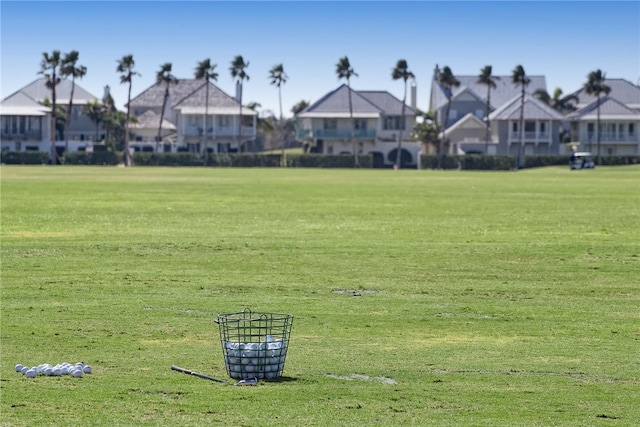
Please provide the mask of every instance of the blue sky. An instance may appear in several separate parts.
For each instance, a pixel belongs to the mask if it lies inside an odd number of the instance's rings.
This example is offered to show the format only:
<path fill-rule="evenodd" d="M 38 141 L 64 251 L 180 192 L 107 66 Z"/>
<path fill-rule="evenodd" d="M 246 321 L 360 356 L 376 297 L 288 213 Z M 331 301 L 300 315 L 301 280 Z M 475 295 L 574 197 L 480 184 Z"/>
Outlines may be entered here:
<path fill-rule="evenodd" d="M 579 89 L 590 71 L 600 68 L 611 78 L 624 78 L 637 84 L 640 78 L 640 1 L 394 1 L 286 1 L 229 1 L 15 1 L 1 0 L 0 4 L 1 94 L 4 98 L 37 78 L 43 52 L 79 50 L 81 64 L 88 68 L 87 76 L 78 84 L 100 98 L 105 85 L 109 85 L 118 106 L 122 108 L 126 100 L 126 89 L 115 70 L 117 59 L 132 53 L 140 76 L 134 81 L 133 97 L 152 85 L 161 63 L 172 62 L 175 76 L 192 79 L 196 62 L 206 58 L 217 64 L 218 86 L 229 94 L 234 94 L 234 82 L 229 73 L 229 64 L 240 53 L 249 64 L 247 69 L 250 79 L 244 86 L 243 103 L 258 101 L 263 108 L 278 111 L 278 92 L 269 82 L 268 70 L 281 62 L 289 78 L 282 90 L 284 115 L 288 117 L 291 106 L 303 99 L 313 102 L 340 85 L 335 73 L 335 63 L 346 54 L 359 77 L 351 79 L 354 89 L 387 90 L 401 99 L 403 83 L 391 80 L 391 71 L 398 59 L 405 59 L 418 80 L 418 108 L 427 109 L 430 83 L 435 64 L 448 65 L 457 75 L 477 75 L 483 66 L 492 65 L 495 74 L 508 75 L 520 63 L 529 75 L 546 75 L 549 93 L 559 86 L 566 93 Z"/>

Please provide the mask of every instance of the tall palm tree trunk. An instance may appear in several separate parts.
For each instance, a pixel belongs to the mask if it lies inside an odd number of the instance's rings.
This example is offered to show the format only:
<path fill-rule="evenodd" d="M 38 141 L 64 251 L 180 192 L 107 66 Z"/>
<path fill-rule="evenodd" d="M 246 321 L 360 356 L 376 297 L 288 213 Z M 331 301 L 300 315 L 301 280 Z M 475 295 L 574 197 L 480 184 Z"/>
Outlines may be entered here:
<path fill-rule="evenodd" d="M 597 154 L 597 161 L 598 165 L 601 165 L 601 146 L 600 113 L 600 93 L 598 93 L 597 96 L 597 121 L 596 128 L 597 126 L 596 132 Z"/>
<path fill-rule="evenodd" d="M 70 134 L 71 123 L 72 117 L 72 106 L 75 87 L 75 77 L 72 73 L 72 77 L 70 97 L 66 114 L 65 133 L 65 155 L 68 151 L 68 145 Z"/>
<path fill-rule="evenodd" d="M 203 166 L 207 167 L 208 155 L 208 116 L 209 94 L 209 82 L 207 77 L 206 82 L 206 93 L 205 108 L 204 131 L 204 147 L 203 162 Z"/>
<path fill-rule="evenodd" d="M 157 153 L 159 149 L 159 145 L 161 141 L 162 129 L 162 124 L 164 117 L 166 107 L 166 103 L 169 95 L 169 84 L 170 84 L 167 80 L 166 87 L 161 112 L 160 118 L 160 122 L 158 128 L 158 134 L 156 140 L 156 145 L 155 149 L 156 153 Z"/>
<path fill-rule="evenodd" d="M 52 112 L 51 135 L 51 147 L 50 158 L 52 164 L 59 164 L 56 146 L 56 132 L 57 112 L 56 93 L 55 86 L 53 86 L 52 93 Z M 54 75 L 53 81 L 55 82 L 56 77 L 54 72 L 53 77 Z"/>
<path fill-rule="evenodd" d="M 395 167 L 399 170 L 401 167 L 401 159 L 402 137 L 405 119 L 405 108 L 406 102 L 407 84 L 405 79 L 404 86 L 404 90 L 402 106 L 401 111 L 401 120 L 398 139 L 397 152 Z"/>
<path fill-rule="evenodd" d="M 524 154 L 524 106 L 525 88 L 524 84 L 522 85 L 521 100 L 520 117 L 519 121 L 520 131 L 520 138 L 518 150 L 516 169 L 519 169 L 524 166 L 524 158 L 523 160 Z"/>
<path fill-rule="evenodd" d="M 124 158 L 125 166 L 131 166 L 133 163 L 129 145 L 130 137 L 129 133 L 130 113 L 130 106 L 132 86 L 132 82 L 129 81 L 128 93 L 127 110 L 126 114 L 125 131 L 124 140 L 125 138 L 125 143 Z"/>
<path fill-rule="evenodd" d="M 490 121 L 489 117 L 490 103 L 490 98 L 491 88 L 489 84 L 488 87 L 487 93 L 486 114 L 486 121 L 485 125 L 486 125 L 485 147 L 485 154 L 488 154 L 489 143 L 490 133 Z"/>
<path fill-rule="evenodd" d="M 449 99 L 445 113 L 445 119 L 443 125 L 443 136 L 440 141 L 439 144 L 438 157 L 437 168 L 440 169 L 442 168 L 442 162 L 444 147 L 446 140 L 446 130 L 449 119 L 450 113 L 451 101 L 451 97 Z"/>
<path fill-rule="evenodd" d="M 356 146 L 355 135 L 355 124 L 353 119 L 353 115 L 352 98 L 350 86 L 350 79 L 347 78 L 348 92 L 350 119 L 350 134 L 354 157 L 354 167 L 359 167 L 358 158 L 358 154 Z"/>

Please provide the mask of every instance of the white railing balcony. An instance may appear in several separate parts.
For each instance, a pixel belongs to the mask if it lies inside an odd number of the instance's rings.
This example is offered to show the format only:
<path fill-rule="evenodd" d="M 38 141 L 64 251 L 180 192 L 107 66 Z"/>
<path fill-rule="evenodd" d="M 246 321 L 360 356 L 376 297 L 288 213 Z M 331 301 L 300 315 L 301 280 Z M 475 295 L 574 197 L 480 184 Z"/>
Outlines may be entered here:
<path fill-rule="evenodd" d="M 601 142 L 637 142 L 638 138 L 637 134 L 633 132 L 631 133 L 602 132 L 600 135 Z M 588 132 L 586 135 L 586 141 L 597 141 L 597 136 L 596 132 Z"/>
<path fill-rule="evenodd" d="M 347 140 L 351 139 L 351 130 L 347 129 L 298 129 L 296 133 L 296 138 L 301 140 L 310 139 L 329 139 L 327 140 L 336 139 Z M 356 129 L 354 132 L 354 138 L 357 140 L 370 140 L 376 138 L 376 129 Z"/>

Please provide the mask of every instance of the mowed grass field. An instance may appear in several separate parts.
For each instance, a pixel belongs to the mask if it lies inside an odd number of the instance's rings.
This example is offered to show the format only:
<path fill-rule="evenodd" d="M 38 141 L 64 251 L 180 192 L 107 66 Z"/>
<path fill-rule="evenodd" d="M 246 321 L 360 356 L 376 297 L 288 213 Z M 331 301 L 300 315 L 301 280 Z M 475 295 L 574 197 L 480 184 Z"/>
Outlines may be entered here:
<path fill-rule="evenodd" d="M 571 172 L 565 167 L 504 172 L 278 169 L 35 167 L 1 166 L 1 295 L 0 424 L 4 426 L 226 425 L 357 426 L 427 425 L 528 426 L 631 426 L 640 424 L 640 167 L 634 166 Z M 227 380 L 215 316 L 248 309 L 295 315 L 283 379 L 250 387 L 236 387 L 175 372 L 169 368 L 176 365 Z M 31 380 L 13 371 L 17 362 L 29 366 L 81 361 L 93 365 L 93 373 L 82 378 L 40 376 Z"/>

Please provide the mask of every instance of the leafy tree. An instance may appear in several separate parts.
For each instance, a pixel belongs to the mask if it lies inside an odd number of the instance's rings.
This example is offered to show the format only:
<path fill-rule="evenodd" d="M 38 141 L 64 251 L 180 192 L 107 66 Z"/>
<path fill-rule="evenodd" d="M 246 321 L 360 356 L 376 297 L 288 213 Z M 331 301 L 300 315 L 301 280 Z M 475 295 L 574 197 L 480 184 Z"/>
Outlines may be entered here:
<path fill-rule="evenodd" d="M 264 110 L 260 111 L 261 104 L 257 102 L 251 102 L 246 105 L 247 108 L 258 112 L 256 144 L 259 150 L 266 149 L 270 149 L 274 148 L 273 145 L 277 122 L 274 111 L 268 110 Z"/>
<path fill-rule="evenodd" d="M 211 64 L 210 59 L 208 58 L 197 63 L 195 71 L 195 79 L 204 79 L 206 83 L 205 115 L 204 140 L 204 148 L 203 165 L 207 167 L 208 150 L 207 152 L 208 140 L 208 124 L 207 126 L 208 118 L 209 94 L 210 79 L 216 81 L 219 73 L 215 72 L 216 64 Z"/>
<path fill-rule="evenodd" d="M 430 111 L 426 113 L 419 112 L 419 115 L 423 118 L 422 122 L 416 124 L 413 129 L 413 138 L 418 141 L 424 146 L 439 147 L 440 140 L 439 135 L 441 131 L 441 128 L 438 123 L 433 112 Z"/>
<path fill-rule="evenodd" d="M 73 50 L 66 54 L 62 60 L 61 73 L 62 78 L 71 77 L 71 89 L 68 107 L 66 113 L 65 152 L 68 152 L 68 144 L 72 118 L 72 107 L 75 88 L 75 79 L 77 78 L 81 79 L 86 75 L 87 69 L 85 66 L 77 65 L 79 58 L 79 51 Z"/>
<path fill-rule="evenodd" d="M 271 80 L 271 85 L 278 87 L 279 101 L 279 108 L 280 114 L 279 123 L 282 154 L 282 166 L 286 166 L 285 155 L 285 146 L 287 138 L 284 131 L 283 121 L 282 104 L 281 89 L 283 84 L 287 81 L 288 77 L 284 71 L 283 64 L 274 65 L 269 72 L 269 77 Z"/>
<path fill-rule="evenodd" d="M 355 124 L 353 118 L 352 96 L 351 95 L 350 78 L 354 76 L 358 78 L 358 75 L 351 66 L 348 57 L 344 56 L 338 60 L 340 61 L 336 65 L 336 73 L 339 79 L 346 79 L 348 88 L 348 96 L 349 106 L 350 122 L 351 140 L 354 156 L 354 166 L 358 168 L 358 154 L 355 139 Z"/>
<path fill-rule="evenodd" d="M 296 115 L 305 109 L 310 105 L 310 102 L 305 100 L 301 100 L 292 107 L 290 111 L 295 115 Z"/>
<path fill-rule="evenodd" d="M 611 89 L 605 82 L 606 78 L 604 73 L 599 69 L 589 73 L 586 81 L 583 86 L 586 93 L 590 95 L 595 95 L 597 98 L 597 118 L 596 131 L 597 153 L 597 160 L 599 166 L 601 163 L 601 140 L 600 117 L 600 103 L 602 94 L 607 95 L 610 93 Z"/>
<path fill-rule="evenodd" d="M 101 103 L 96 99 L 87 103 L 83 108 L 83 112 L 88 116 L 90 120 L 96 124 L 96 128 L 95 141 L 97 144 L 99 137 L 99 127 L 102 122 L 107 111 L 105 105 Z"/>
<path fill-rule="evenodd" d="M 578 101 L 578 97 L 574 94 L 563 96 L 563 92 L 561 88 L 556 88 L 554 91 L 552 97 L 545 89 L 537 89 L 532 95 L 544 103 L 562 114 L 566 114 L 577 109 L 575 105 Z"/>
<path fill-rule="evenodd" d="M 454 75 L 449 67 L 446 66 L 438 72 L 437 78 L 438 82 L 443 89 L 448 100 L 445 115 L 443 126 L 443 136 L 440 142 L 438 152 L 438 161 L 437 168 L 441 169 L 442 157 L 444 149 L 443 144 L 446 139 L 446 129 L 448 125 L 453 94 L 453 88 L 457 87 L 461 84 Z"/>
<path fill-rule="evenodd" d="M 404 80 L 404 92 L 401 113 L 401 120 L 399 132 L 395 166 L 396 169 L 400 169 L 401 165 L 401 155 L 402 133 L 405 126 L 405 113 L 407 89 L 407 80 L 410 78 L 415 80 L 415 75 L 410 71 L 406 60 L 400 58 L 397 63 L 391 74 L 393 80 Z"/>
<path fill-rule="evenodd" d="M 156 144 L 155 151 L 158 152 L 159 150 L 159 145 L 162 139 L 162 125 L 164 118 L 167 101 L 169 97 L 170 84 L 176 84 L 180 81 L 171 73 L 172 69 L 172 63 L 163 63 L 160 68 L 156 75 L 156 84 L 165 84 L 165 90 L 163 98 L 163 101 L 158 129 L 158 134 L 156 140 Z"/>
<path fill-rule="evenodd" d="M 512 83 L 517 86 L 521 86 L 521 95 L 520 118 L 519 122 L 520 140 L 515 168 L 516 170 L 524 166 L 524 112 L 525 90 L 530 83 L 531 80 L 527 77 L 524 69 L 522 65 L 517 65 L 512 72 Z"/>
<path fill-rule="evenodd" d="M 129 131 L 129 125 L 131 121 L 130 106 L 132 87 L 133 76 L 140 75 L 140 74 L 134 71 L 135 62 L 132 55 L 125 55 L 118 61 L 117 72 L 121 73 L 121 84 L 128 84 L 128 90 L 127 107 L 125 123 L 124 142 L 124 162 L 125 166 L 132 166 L 132 158 L 129 147 L 129 140 L 130 136 Z"/>
<path fill-rule="evenodd" d="M 249 62 L 245 62 L 241 55 L 237 55 L 231 62 L 230 71 L 232 78 L 236 79 L 236 85 L 239 85 L 239 100 L 238 98 L 239 106 L 238 131 L 238 136 L 239 146 L 242 152 L 244 146 L 242 142 L 241 130 L 242 128 L 242 88 L 243 82 L 249 80 L 249 76 L 246 72 L 246 68 L 249 66 Z"/>
<path fill-rule="evenodd" d="M 56 148 L 56 129 L 57 115 L 56 92 L 56 86 L 61 82 L 61 70 L 62 62 L 60 50 L 55 50 L 50 54 L 44 51 L 39 74 L 43 75 L 45 79 L 45 85 L 51 92 L 51 112 L 52 118 L 50 131 L 51 135 L 50 162 L 52 164 L 58 164 L 59 160 Z"/>
<path fill-rule="evenodd" d="M 491 90 L 497 88 L 497 81 L 500 80 L 500 77 L 492 75 L 492 66 L 488 65 L 482 68 L 477 80 L 478 84 L 487 85 L 487 96 L 485 112 L 486 135 L 485 138 L 485 153 L 488 153 L 489 142 L 490 138 L 490 121 L 489 117 L 491 106 Z"/>

